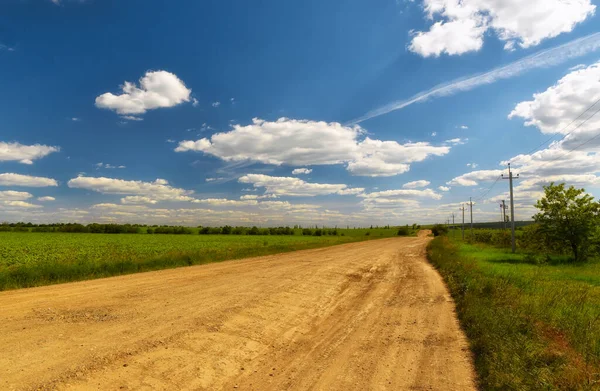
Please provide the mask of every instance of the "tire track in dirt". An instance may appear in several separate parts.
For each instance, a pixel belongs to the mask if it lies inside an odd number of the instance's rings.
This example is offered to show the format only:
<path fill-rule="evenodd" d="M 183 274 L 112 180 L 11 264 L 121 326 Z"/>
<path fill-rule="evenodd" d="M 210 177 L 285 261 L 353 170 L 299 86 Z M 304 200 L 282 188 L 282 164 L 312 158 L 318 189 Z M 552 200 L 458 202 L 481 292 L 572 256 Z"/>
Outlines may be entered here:
<path fill-rule="evenodd" d="M 425 259 L 426 237 L 384 239 L 257 258 L 0 293 L 0 389 L 110 390 L 115 389 L 165 390 L 178 389 L 201 390 L 475 390 L 474 377 L 466 340 L 457 323 L 453 304 L 441 278 Z"/>

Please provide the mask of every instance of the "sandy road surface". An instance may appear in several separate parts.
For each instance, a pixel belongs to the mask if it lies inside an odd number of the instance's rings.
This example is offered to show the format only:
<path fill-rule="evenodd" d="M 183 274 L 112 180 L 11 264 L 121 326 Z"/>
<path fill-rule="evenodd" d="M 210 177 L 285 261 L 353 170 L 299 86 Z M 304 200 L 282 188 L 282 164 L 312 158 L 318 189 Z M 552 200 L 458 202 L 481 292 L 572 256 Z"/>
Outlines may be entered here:
<path fill-rule="evenodd" d="M 474 390 L 472 370 L 465 339 L 458 326 L 451 301 L 440 277 L 424 258 L 426 238 L 392 238 L 266 257 L 0 293 L 0 389 L 145 390 L 228 390 Z"/>

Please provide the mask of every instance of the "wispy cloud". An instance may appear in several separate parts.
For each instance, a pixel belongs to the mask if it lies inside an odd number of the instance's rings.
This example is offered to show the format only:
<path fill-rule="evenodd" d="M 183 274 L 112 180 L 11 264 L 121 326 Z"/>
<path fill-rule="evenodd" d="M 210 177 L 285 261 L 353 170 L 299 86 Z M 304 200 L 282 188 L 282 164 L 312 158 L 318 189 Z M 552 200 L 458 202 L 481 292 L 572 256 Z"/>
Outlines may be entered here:
<path fill-rule="evenodd" d="M 474 75 L 454 80 L 450 82 L 438 85 L 428 90 L 420 92 L 408 99 L 396 101 L 371 111 L 349 123 L 354 124 L 398 110 L 402 109 L 412 104 L 426 101 L 432 98 L 448 96 L 461 92 L 468 91 L 483 85 L 491 84 L 499 80 L 515 77 L 534 69 L 554 66 L 574 58 L 580 57 L 600 49 L 600 32 L 580 38 L 559 46 L 541 51 L 509 64 L 484 73 Z"/>

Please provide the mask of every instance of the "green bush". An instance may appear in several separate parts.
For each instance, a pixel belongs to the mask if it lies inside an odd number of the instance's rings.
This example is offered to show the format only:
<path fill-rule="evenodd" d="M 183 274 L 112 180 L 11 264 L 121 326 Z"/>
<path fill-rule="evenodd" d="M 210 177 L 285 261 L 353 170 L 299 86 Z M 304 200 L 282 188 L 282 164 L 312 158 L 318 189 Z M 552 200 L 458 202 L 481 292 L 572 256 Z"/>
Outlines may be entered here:
<path fill-rule="evenodd" d="M 410 235 L 410 231 L 409 231 L 408 227 L 400 227 L 398 230 L 397 235 L 400 236 L 406 236 Z"/>
<path fill-rule="evenodd" d="M 445 235 L 448 233 L 448 229 L 447 226 L 440 224 L 435 224 L 432 228 L 432 232 L 435 237 Z"/>

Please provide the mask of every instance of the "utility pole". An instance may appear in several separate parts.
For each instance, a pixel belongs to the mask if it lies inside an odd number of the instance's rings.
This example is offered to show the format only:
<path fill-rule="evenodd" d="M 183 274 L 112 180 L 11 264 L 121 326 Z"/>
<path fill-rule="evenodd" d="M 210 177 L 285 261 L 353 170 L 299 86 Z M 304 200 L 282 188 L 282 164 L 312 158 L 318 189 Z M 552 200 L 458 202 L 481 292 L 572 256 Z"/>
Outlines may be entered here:
<path fill-rule="evenodd" d="M 462 239 L 464 243 L 465 235 L 465 208 L 464 204 L 461 204 L 462 216 Z"/>
<path fill-rule="evenodd" d="M 505 200 L 502 200 L 502 204 L 503 218 L 503 228 L 505 231 L 506 227 L 506 211 L 508 208 L 506 204 L 505 205 Z"/>
<path fill-rule="evenodd" d="M 471 240 L 473 240 L 473 206 L 472 197 L 470 197 L 469 205 L 470 207 L 470 232 Z"/>
<path fill-rule="evenodd" d="M 514 208 L 513 182 L 513 178 L 514 180 L 513 174 L 510 167 L 510 162 L 508 165 L 509 174 L 509 178 L 504 178 L 504 175 L 502 175 L 503 179 L 509 179 L 510 193 L 510 197 L 511 219 L 511 243 L 512 251 L 514 254 L 516 250 L 515 231 Z M 519 174 L 517 174 L 516 178 L 519 179 Z"/>

